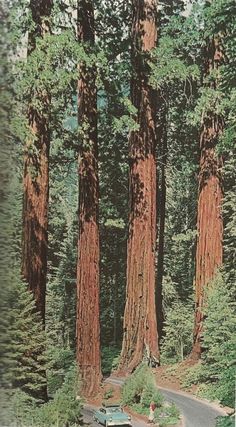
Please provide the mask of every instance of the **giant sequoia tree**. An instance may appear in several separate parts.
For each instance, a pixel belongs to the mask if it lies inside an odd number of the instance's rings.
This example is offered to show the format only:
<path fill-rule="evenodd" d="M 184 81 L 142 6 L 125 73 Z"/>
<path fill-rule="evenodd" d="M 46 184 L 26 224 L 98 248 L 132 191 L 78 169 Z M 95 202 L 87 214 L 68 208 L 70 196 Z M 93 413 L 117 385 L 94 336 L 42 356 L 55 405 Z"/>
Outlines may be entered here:
<path fill-rule="evenodd" d="M 97 103 L 96 80 L 96 67 L 82 63 L 79 70 L 80 74 L 78 89 L 78 115 L 81 138 L 81 143 L 79 155 L 79 228 L 78 251 L 77 280 L 77 361 L 83 384 L 83 394 L 87 396 L 94 394 L 98 389 L 101 379 L 100 344 L 99 305 L 99 238 L 98 215 L 98 171 L 97 122 Z M 93 50 L 95 34 L 94 27 L 94 13 L 92 0 L 79 0 L 78 5 L 78 37 L 80 42 L 84 43 L 88 54 Z"/>
<path fill-rule="evenodd" d="M 50 142 L 49 119 L 49 113 L 50 99 L 47 91 L 42 89 L 41 91 L 35 91 L 33 98 L 29 103 L 28 110 L 28 119 L 30 134 L 25 144 L 24 165 L 24 192 L 23 215 L 23 249 L 22 272 L 23 276 L 28 284 L 35 297 L 37 309 L 41 314 L 43 321 L 45 320 L 45 305 L 46 283 L 47 257 L 48 204 L 49 186 L 49 148 Z M 52 7 L 52 0 L 41 0 L 39 1 L 31 0 L 29 5 L 32 18 L 32 25 L 28 35 L 28 58 L 35 53 L 37 38 L 43 38 L 50 30 L 50 18 Z"/>
<path fill-rule="evenodd" d="M 199 186 L 197 221 L 197 228 L 198 234 L 196 254 L 196 304 L 194 334 L 194 344 L 192 354 L 194 358 L 199 358 L 201 354 L 202 346 L 201 340 L 202 334 L 204 301 L 205 297 L 205 288 L 211 279 L 213 279 L 218 267 L 222 266 L 223 256 L 223 230 L 222 207 L 222 159 L 217 155 L 216 146 L 223 129 L 224 124 L 223 119 L 217 112 L 208 107 L 208 112 L 204 115 L 200 139 L 200 148 L 201 152 L 200 159 Z M 217 71 L 223 59 L 222 48 L 220 44 L 220 38 L 215 36 L 208 43 L 205 49 L 205 55 L 204 60 L 205 64 L 205 87 L 212 96 L 217 88 Z"/>
<path fill-rule="evenodd" d="M 156 172 L 155 149 L 156 141 L 155 118 L 155 100 L 154 93 L 148 82 L 148 69 L 147 60 L 150 50 L 155 47 L 157 36 L 156 13 L 156 0 L 133 0 L 132 47 L 132 59 L 133 73 L 131 83 L 131 100 L 137 110 L 137 128 L 131 132 L 129 141 L 130 145 L 129 159 L 130 165 L 130 210 L 127 267 L 127 283 L 126 302 L 124 318 L 124 332 L 120 368 L 131 372 L 140 363 L 145 355 L 151 360 L 159 361 L 157 325 L 155 306 L 155 257 L 156 235 Z"/>

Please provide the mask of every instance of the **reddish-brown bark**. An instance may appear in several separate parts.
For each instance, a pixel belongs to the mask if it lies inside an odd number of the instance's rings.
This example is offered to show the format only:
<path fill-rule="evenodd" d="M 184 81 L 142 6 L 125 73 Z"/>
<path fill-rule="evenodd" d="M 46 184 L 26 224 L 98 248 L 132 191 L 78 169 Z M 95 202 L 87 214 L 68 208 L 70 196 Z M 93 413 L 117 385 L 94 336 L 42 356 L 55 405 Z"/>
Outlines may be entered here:
<path fill-rule="evenodd" d="M 145 58 L 149 51 L 155 47 L 157 35 L 156 22 L 156 1 L 152 0 L 139 1 L 133 0 L 132 52 L 133 72 L 131 84 L 131 99 L 137 110 L 137 123 L 140 129 L 130 132 L 130 207 L 127 268 L 127 281 L 126 302 L 124 318 L 124 332 L 120 366 L 120 370 L 133 371 L 146 355 L 150 361 L 159 361 L 158 339 L 155 303 L 155 260 L 156 238 L 156 171 L 155 150 L 156 140 L 155 117 L 155 98 L 152 90 L 148 83 L 148 70 Z"/>
<path fill-rule="evenodd" d="M 100 341 L 99 306 L 99 237 L 98 214 L 99 187 L 98 176 L 97 118 L 96 67 L 88 67 L 84 64 L 80 64 L 80 77 L 78 87 L 78 114 L 79 124 L 83 129 L 83 134 L 79 156 L 79 230 L 77 276 L 77 361 L 82 381 L 82 392 L 84 396 L 90 396 L 97 393 L 101 380 Z M 88 52 L 94 43 L 94 19 L 93 2 L 89 0 L 80 0 L 78 6 L 78 36 L 80 41 L 88 43 Z"/>
<path fill-rule="evenodd" d="M 164 263 L 164 249 L 165 227 L 166 198 L 166 171 L 167 149 L 167 110 L 163 105 L 160 114 L 160 122 L 159 134 L 160 142 L 158 145 L 160 156 L 160 173 L 158 179 L 158 181 L 160 176 L 160 184 L 157 194 L 157 206 L 158 226 L 159 224 L 158 233 L 158 244 L 157 251 L 158 255 L 157 260 L 157 265 L 156 306 L 157 320 L 159 343 L 163 335 L 164 318 L 163 307 L 163 297 L 162 293 L 163 287 Z"/>
<path fill-rule="evenodd" d="M 49 179 L 49 152 L 50 140 L 49 123 L 47 117 L 47 113 L 43 115 L 34 108 L 29 107 L 28 115 L 29 127 L 32 134 L 28 139 L 25 145 L 24 166 L 24 176 L 23 180 L 24 190 L 23 215 L 23 228 L 22 273 L 35 297 L 37 309 L 41 314 L 43 322 L 45 321 L 45 306 L 46 284 L 47 260 L 47 245 L 48 211 Z M 28 36 L 28 57 L 36 46 L 36 38 L 44 36 L 49 30 L 49 22 L 52 5 L 52 0 L 43 0 L 36 2 L 31 0 L 30 5 L 32 16 L 35 26 L 33 30 Z M 49 96 L 45 93 L 36 95 L 46 111 L 49 106 Z"/>
<path fill-rule="evenodd" d="M 31 153 L 32 140 L 27 143 L 24 159 L 24 193 L 23 216 L 23 254 L 22 273 L 29 286 L 29 289 L 33 292 L 36 302 L 37 309 L 41 314 L 43 322 L 45 321 L 45 306 L 46 284 L 47 260 L 47 240 L 48 218 L 48 204 L 49 182 L 49 135 L 47 123 L 39 117 L 35 118 L 35 111 L 30 120 L 31 129 L 38 140 L 33 144 L 37 153 Z"/>
<path fill-rule="evenodd" d="M 223 255 L 223 230 L 222 207 L 223 194 L 222 189 L 222 177 L 221 173 L 222 163 L 222 159 L 216 154 L 216 146 L 224 125 L 222 117 L 211 111 L 204 119 L 201 133 L 200 142 L 201 155 L 200 160 L 199 187 L 197 226 L 198 236 L 196 254 L 196 288 L 195 293 L 196 303 L 194 333 L 194 341 L 192 353 L 192 358 L 198 359 L 201 355 L 202 349 L 202 335 L 204 315 L 205 295 L 206 286 L 216 273 L 218 268 L 222 265 Z M 217 39 L 213 39 L 206 52 L 205 67 L 205 77 L 209 74 L 212 69 L 216 69 L 222 60 L 222 54 Z M 218 83 L 215 82 L 210 85 L 214 89 Z"/>

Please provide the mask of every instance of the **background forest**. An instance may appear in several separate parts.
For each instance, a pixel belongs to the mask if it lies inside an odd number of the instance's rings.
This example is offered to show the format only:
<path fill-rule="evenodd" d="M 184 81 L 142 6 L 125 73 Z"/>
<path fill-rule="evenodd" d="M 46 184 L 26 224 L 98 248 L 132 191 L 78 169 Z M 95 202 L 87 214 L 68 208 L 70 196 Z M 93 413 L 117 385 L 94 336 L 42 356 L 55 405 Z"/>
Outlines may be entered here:
<path fill-rule="evenodd" d="M 234 397 L 236 312 L 235 307 L 236 187 L 235 183 L 236 69 L 235 4 L 234 0 L 161 0 L 156 7 L 157 41 L 154 48 L 136 59 L 134 52 L 134 16 L 142 7 L 143 1 L 99 0 L 11 1 L 0 3 L 1 29 L 1 101 L 0 106 L 1 132 L 1 299 L 0 303 L 2 355 L 0 364 L 1 380 L 2 425 L 10 425 L 17 419 L 18 425 L 53 426 L 80 424 L 81 400 L 78 396 L 90 394 L 88 389 L 83 391 L 83 380 L 87 377 L 91 389 L 96 387 L 89 372 L 83 369 L 89 351 L 78 350 L 78 341 L 83 342 L 87 319 L 80 323 L 77 297 L 78 283 L 82 283 L 81 258 L 87 251 L 77 253 L 83 242 L 78 235 L 78 223 L 83 224 L 82 208 L 95 206 L 92 216 L 97 218 L 100 244 L 100 274 L 96 279 L 100 289 L 100 297 L 91 284 L 87 292 L 97 326 L 93 338 L 100 335 L 101 358 L 95 358 L 97 381 L 101 381 L 100 362 L 103 376 L 109 374 L 112 369 L 129 367 L 124 350 L 123 332 L 125 305 L 127 301 L 127 271 L 132 203 L 130 176 L 133 166 L 132 135 L 138 135 L 145 119 L 134 101 L 135 82 L 143 77 L 154 101 L 153 118 L 156 134 L 154 153 L 156 172 L 156 202 L 155 295 L 160 363 L 174 365 L 190 357 L 199 360 L 184 378 L 185 385 L 198 384 L 198 393 L 233 407 Z M 213 223 L 212 234 L 216 246 L 205 248 L 212 256 L 214 267 L 203 282 L 202 254 L 199 242 L 201 209 L 206 218 L 211 217 L 213 207 L 210 192 L 202 202 L 202 182 L 213 176 L 217 180 L 222 206 L 222 223 Z M 84 173 L 91 151 L 93 158 L 95 188 L 97 168 L 100 187 L 89 193 Z M 48 182 L 42 183 L 44 198 L 39 201 L 40 186 L 32 197 L 32 184 L 41 167 L 48 171 Z M 42 213 L 42 229 L 34 229 L 36 209 Z M 198 330 L 197 306 L 201 306 L 200 325 L 204 321 L 203 333 Z M 145 346 L 139 363 L 149 357 Z M 38 296 L 43 288 L 46 305 Z M 134 76 L 135 63 L 142 72 Z M 218 226 L 223 228 L 222 234 L 214 234 Z M 97 113 L 92 118 L 88 112 L 95 109 Z M 204 304 L 199 302 L 204 288 Z M 210 144 L 205 151 L 204 138 Z M 41 291 L 33 284 L 42 283 Z M 94 7 L 94 23 L 90 16 Z M 97 142 L 91 149 L 90 140 Z"/>

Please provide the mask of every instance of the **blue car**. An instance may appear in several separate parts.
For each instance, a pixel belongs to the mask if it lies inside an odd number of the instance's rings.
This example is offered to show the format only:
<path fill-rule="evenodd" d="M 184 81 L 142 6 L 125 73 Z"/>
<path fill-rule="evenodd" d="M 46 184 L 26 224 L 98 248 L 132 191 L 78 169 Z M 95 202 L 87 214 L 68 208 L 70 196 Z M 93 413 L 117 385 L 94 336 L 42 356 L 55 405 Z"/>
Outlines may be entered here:
<path fill-rule="evenodd" d="M 120 405 L 110 404 L 112 405 L 107 405 L 102 407 L 95 411 L 94 412 L 94 417 L 93 415 L 94 420 L 101 424 L 102 424 L 106 427 L 113 426 L 132 426 L 131 417 L 123 411 L 123 410 Z"/>

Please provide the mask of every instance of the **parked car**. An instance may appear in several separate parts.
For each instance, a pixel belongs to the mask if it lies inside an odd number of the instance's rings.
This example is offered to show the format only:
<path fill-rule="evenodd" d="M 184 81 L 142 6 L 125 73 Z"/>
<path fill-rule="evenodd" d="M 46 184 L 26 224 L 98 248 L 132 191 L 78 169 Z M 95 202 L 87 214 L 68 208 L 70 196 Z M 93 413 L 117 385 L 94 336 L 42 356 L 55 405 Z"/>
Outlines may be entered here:
<path fill-rule="evenodd" d="M 102 424 L 106 427 L 113 426 L 132 426 L 131 417 L 123 411 L 122 407 L 120 405 L 116 404 L 112 404 L 110 405 L 105 405 L 97 410 L 94 411 L 94 417 L 93 415 L 94 420 L 101 424 Z"/>

